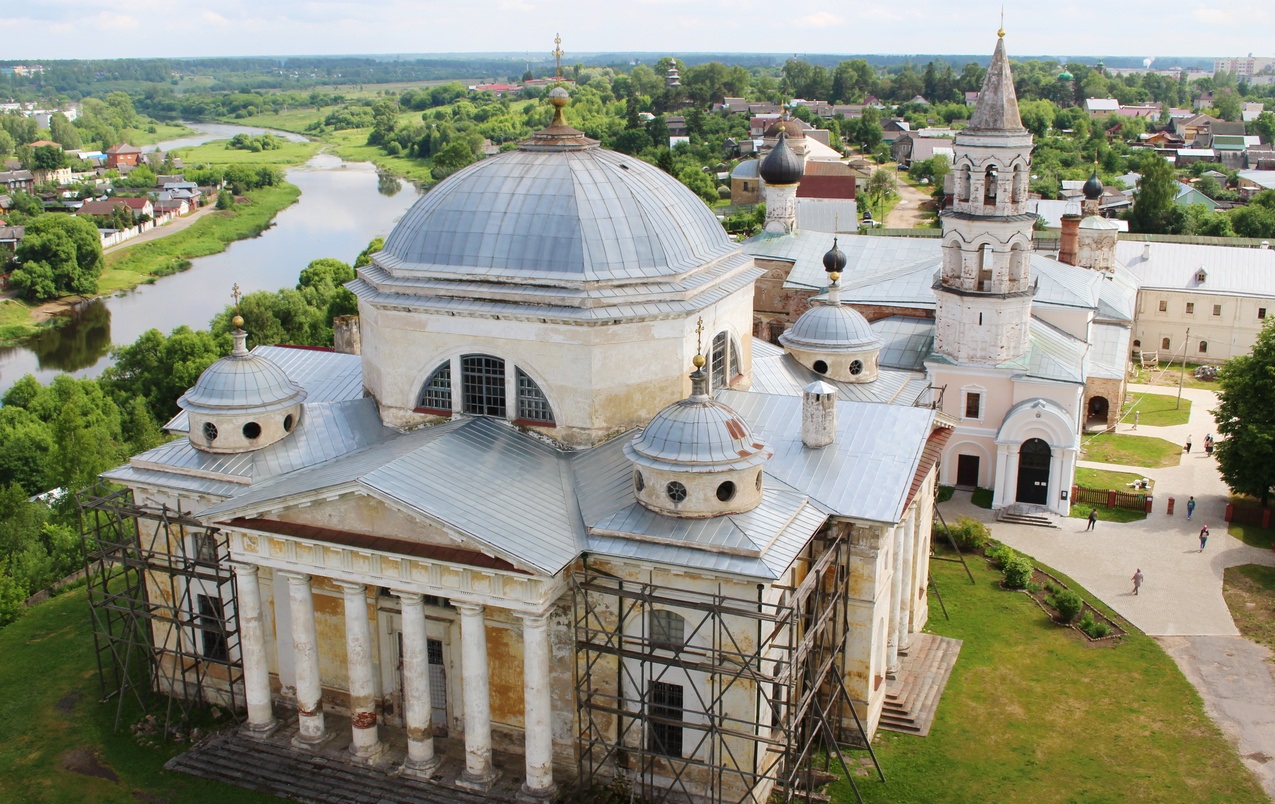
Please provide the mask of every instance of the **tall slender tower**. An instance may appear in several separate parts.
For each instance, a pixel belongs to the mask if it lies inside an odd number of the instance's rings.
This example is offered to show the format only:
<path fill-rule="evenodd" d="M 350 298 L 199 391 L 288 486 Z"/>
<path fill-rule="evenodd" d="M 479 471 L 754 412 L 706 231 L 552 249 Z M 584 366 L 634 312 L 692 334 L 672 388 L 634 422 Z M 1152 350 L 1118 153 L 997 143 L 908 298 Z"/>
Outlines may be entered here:
<path fill-rule="evenodd" d="M 994 365 L 1022 356 L 1029 348 L 1031 305 L 1036 290 L 1031 278 L 1032 231 L 1036 216 L 1027 212 L 1032 137 L 1021 121 L 1002 29 L 969 126 L 956 135 L 954 146 L 955 202 L 942 216 L 943 250 L 941 279 L 935 286 L 937 301 L 935 351 L 961 364 Z"/>

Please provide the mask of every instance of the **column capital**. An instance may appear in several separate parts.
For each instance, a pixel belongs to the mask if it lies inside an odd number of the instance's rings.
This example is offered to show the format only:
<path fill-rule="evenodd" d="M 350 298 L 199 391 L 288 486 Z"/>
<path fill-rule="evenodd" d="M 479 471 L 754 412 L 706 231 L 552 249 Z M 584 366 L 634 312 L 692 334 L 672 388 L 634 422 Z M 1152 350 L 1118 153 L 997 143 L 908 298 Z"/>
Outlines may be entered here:
<path fill-rule="evenodd" d="M 311 582 L 311 577 L 308 573 L 297 572 L 289 570 L 276 570 L 278 574 L 287 579 L 290 584 L 295 585 L 307 585 Z"/>
<path fill-rule="evenodd" d="M 460 602 L 453 601 L 453 605 L 461 615 L 470 617 L 483 615 L 485 611 L 485 606 L 481 604 Z"/>
<path fill-rule="evenodd" d="M 547 627 L 551 614 L 550 612 L 546 612 L 534 614 L 519 612 L 514 613 L 522 623 L 524 627 L 535 628 L 542 628 Z"/>
<path fill-rule="evenodd" d="M 1014 454 L 1019 453 L 1021 447 L 1021 443 L 1011 443 L 1006 445 L 1008 453 Z"/>
<path fill-rule="evenodd" d="M 391 594 L 400 599 L 404 604 L 414 606 L 424 605 L 424 593 L 404 591 L 391 589 Z"/>
<path fill-rule="evenodd" d="M 355 582 L 334 579 L 332 582 L 336 586 L 347 596 L 365 595 L 366 591 L 366 584 Z"/>
<path fill-rule="evenodd" d="M 237 576 L 254 576 L 258 574 L 259 569 L 258 565 L 249 563 L 232 561 L 228 563 Z"/>

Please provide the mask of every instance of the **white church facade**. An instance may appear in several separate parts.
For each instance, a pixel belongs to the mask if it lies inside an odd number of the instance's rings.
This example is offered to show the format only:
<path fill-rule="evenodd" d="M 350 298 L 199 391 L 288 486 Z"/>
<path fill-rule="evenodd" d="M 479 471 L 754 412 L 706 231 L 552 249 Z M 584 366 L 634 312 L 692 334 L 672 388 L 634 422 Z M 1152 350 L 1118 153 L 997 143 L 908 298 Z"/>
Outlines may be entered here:
<path fill-rule="evenodd" d="M 928 385 L 921 371 L 882 369 L 883 340 L 837 291 L 847 255 L 830 242 L 820 261 L 832 294 L 795 327 L 782 350 L 752 337 L 757 260 L 726 236 L 711 212 L 677 181 L 636 159 L 604 150 L 564 122 L 565 91 L 554 90 L 555 121 L 515 151 L 479 162 L 444 181 L 416 204 L 351 286 L 359 300 L 362 355 L 246 345 L 247 333 L 181 399 L 182 412 L 166 428 L 179 437 L 105 474 L 148 505 L 187 513 L 223 536 L 238 592 L 230 599 L 208 588 L 186 631 L 191 657 L 241 664 L 246 738 L 337 757 L 407 779 L 496 800 L 549 800 L 567 791 L 624 778 L 636 793 L 669 800 L 766 801 L 772 792 L 792 797 L 814 751 L 870 739 L 881 716 L 886 686 L 927 621 L 929 543 L 940 456 L 953 433 L 952 422 L 918 393 Z M 201 643 L 198 622 L 216 612 L 237 624 L 233 645 Z M 202 549 L 177 538 L 169 546 L 174 555 Z M 778 171 L 786 148 L 782 139 L 768 158 Z M 215 678 L 200 694 L 219 697 Z"/>

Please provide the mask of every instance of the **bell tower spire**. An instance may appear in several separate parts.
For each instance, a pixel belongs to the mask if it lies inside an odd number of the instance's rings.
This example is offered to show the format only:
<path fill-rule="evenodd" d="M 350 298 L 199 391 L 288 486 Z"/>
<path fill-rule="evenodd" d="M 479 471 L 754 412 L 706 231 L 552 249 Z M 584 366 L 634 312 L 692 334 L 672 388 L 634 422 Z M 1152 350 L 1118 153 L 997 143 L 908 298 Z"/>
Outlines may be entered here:
<path fill-rule="evenodd" d="M 1029 348 L 1031 305 L 1035 290 L 1030 271 L 1034 215 L 1026 211 L 1033 137 L 1022 125 L 1002 29 L 969 125 L 955 137 L 953 168 L 955 189 L 953 206 L 942 215 L 943 255 L 941 279 L 935 286 L 937 301 L 935 350 L 958 363 L 994 365 L 1022 356 Z"/>

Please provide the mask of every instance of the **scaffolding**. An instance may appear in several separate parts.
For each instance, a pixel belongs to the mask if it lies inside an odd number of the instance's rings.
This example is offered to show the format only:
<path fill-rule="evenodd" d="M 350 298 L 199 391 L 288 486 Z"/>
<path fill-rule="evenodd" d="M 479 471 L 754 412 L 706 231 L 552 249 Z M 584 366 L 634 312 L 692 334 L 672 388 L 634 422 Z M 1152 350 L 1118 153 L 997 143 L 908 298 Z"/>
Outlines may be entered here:
<path fill-rule="evenodd" d="M 131 491 L 98 486 L 76 494 L 102 699 L 116 702 L 115 729 L 135 700 L 143 715 L 153 715 L 165 731 L 184 723 L 210 704 L 225 706 L 234 718 L 239 711 L 243 685 L 236 612 L 236 578 L 227 563 L 227 536 L 168 505 L 135 502 Z"/>
<path fill-rule="evenodd" d="M 836 777 L 827 771 L 835 758 L 861 802 L 844 746 L 867 751 L 881 781 L 885 779 L 846 684 L 852 630 L 850 607 L 851 547 L 847 528 L 836 528 L 817 535 L 803 550 L 805 576 L 794 586 L 778 588 L 777 602 L 766 602 L 762 584 L 755 599 L 712 593 L 614 577 L 585 564 L 573 578 L 575 638 L 577 653 L 577 712 L 580 786 L 584 791 L 619 782 L 634 799 L 646 802 L 691 801 L 706 803 L 826 800 L 818 790 Z M 675 610 L 684 622 L 684 632 L 673 636 L 651 612 Z M 669 701 L 666 689 L 682 687 L 678 700 Z"/>

